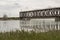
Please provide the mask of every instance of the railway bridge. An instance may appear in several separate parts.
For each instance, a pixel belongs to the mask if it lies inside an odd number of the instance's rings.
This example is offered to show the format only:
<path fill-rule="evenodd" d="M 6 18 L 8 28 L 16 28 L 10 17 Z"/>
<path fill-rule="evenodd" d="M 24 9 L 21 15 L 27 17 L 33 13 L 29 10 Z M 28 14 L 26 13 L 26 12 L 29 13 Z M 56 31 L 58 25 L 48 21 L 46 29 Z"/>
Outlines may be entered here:
<path fill-rule="evenodd" d="M 34 10 L 28 11 L 24 11 L 20 12 L 20 23 L 21 29 L 26 29 L 24 28 L 30 29 L 30 28 L 36 31 L 43 31 L 41 32 L 52 30 L 60 30 L 60 8 L 48 8 L 46 9 Z"/>

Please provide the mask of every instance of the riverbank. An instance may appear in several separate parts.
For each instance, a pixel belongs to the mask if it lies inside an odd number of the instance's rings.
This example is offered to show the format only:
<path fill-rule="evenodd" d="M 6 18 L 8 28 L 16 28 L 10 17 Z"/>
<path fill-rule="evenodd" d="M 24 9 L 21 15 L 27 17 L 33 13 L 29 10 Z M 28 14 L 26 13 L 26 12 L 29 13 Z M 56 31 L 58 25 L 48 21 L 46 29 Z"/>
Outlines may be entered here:
<path fill-rule="evenodd" d="M 0 20 L 19 20 L 21 18 L 17 17 L 8 17 L 6 18 L 0 17 Z"/>
<path fill-rule="evenodd" d="M 0 40 L 60 40 L 60 31 L 52 31 L 46 32 L 36 33 L 33 31 L 32 30 L 29 34 L 29 32 L 21 31 L 18 31 L 14 32 L 10 32 L 0 33 Z"/>

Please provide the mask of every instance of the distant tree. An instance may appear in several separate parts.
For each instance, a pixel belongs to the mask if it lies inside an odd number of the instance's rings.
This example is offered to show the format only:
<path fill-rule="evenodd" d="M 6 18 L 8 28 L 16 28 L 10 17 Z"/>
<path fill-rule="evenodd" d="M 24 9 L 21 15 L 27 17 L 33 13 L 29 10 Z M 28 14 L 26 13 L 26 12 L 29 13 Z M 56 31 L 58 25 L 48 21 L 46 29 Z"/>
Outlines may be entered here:
<path fill-rule="evenodd" d="M 4 21 L 5 20 L 7 19 L 7 15 L 5 13 L 3 16 Z"/>

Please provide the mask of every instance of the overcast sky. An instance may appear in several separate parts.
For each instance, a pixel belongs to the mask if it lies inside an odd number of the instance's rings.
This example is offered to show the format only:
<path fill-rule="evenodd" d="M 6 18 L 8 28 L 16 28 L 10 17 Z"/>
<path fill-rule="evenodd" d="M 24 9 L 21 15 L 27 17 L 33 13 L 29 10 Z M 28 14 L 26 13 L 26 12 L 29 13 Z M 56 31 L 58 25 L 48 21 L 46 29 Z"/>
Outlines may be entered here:
<path fill-rule="evenodd" d="M 12 17 L 19 16 L 19 12 L 22 11 L 26 10 L 24 11 L 28 10 L 41 9 L 53 7 L 60 7 L 60 0 L 0 0 L 0 17 L 4 15 L 5 14 L 6 14 L 10 17 L 14 16 Z"/>

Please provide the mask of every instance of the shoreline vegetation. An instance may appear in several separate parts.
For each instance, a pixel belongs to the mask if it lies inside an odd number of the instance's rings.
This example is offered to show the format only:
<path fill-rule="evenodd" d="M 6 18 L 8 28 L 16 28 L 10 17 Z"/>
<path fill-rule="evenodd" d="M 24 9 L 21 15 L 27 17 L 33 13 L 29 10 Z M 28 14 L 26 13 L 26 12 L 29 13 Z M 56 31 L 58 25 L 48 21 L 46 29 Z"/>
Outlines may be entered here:
<path fill-rule="evenodd" d="M 0 33 L 0 40 L 60 40 L 60 30 L 58 31 L 59 30 L 54 31 L 44 32 L 39 32 L 37 33 L 33 31 L 29 32 L 23 31 L 25 30 L 20 31 L 16 30 L 15 32 L 11 31 L 11 32 Z"/>
<path fill-rule="evenodd" d="M 0 20 L 19 20 L 21 18 L 17 17 L 11 17 L 3 18 L 5 17 L 0 17 Z"/>
<path fill-rule="evenodd" d="M 17 17 L 8 17 L 5 13 L 2 18 L 1 16 L 0 19 L 1 20 L 19 20 L 21 18 Z"/>

